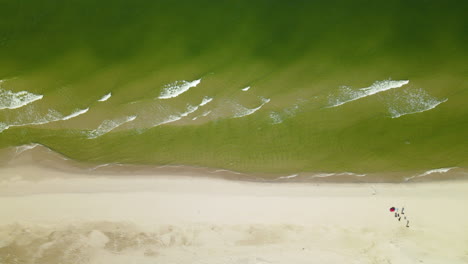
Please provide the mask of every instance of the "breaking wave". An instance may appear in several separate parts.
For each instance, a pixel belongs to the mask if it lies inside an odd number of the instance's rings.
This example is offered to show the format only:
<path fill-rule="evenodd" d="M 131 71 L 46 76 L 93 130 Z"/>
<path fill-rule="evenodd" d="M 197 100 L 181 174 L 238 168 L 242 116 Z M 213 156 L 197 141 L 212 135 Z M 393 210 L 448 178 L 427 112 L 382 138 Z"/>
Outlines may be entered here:
<path fill-rule="evenodd" d="M 168 117 L 162 121 L 157 123 L 157 124 L 153 125 L 155 126 L 159 126 L 165 124 L 174 122 L 179 120 L 183 118 L 182 117 L 181 115 L 172 115 Z"/>
<path fill-rule="evenodd" d="M 436 98 L 429 95 L 425 90 L 421 89 L 417 89 L 415 90 L 406 90 L 401 93 L 396 95 L 391 99 L 389 101 L 388 105 L 388 109 L 390 113 L 392 118 L 397 118 L 405 115 L 423 112 L 433 109 L 442 103 L 446 102 L 448 100 L 447 98 L 440 100 Z"/>
<path fill-rule="evenodd" d="M 458 168 L 456 167 L 450 167 L 448 168 L 442 168 L 429 170 L 425 172 L 411 177 L 405 178 L 405 181 L 408 181 L 412 179 L 422 177 L 436 173 L 445 173 L 453 169 Z"/>
<path fill-rule="evenodd" d="M 181 94 L 189 90 L 190 88 L 195 87 L 201 82 L 201 79 L 200 79 L 189 82 L 184 80 L 181 81 L 177 81 L 167 85 L 163 86 L 163 90 L 158 98 L 161 99 L 167 99 L 179 96 Z"/>
<path fill-rule="evenodd" d="M 3 80 L 0 80 L 0 109 L 14 109 L 22 107 L 31 103 L 35 101 L 39 100 L 43 98 L 43 95 L 39 95 L 27 92 L 28 91 L 13 92 L 9 90 L 5 90 L 1 88 L 1 84 L 3 83 Z"/>
<path fill-rule="evenodd" d="M 247 108 L 243 106 L 239 105 L 240 110 L 235 114 L 233 118 L 238 118 L 250 115 L 261 109 L 263 106 L 269 102 L 270 102 L 270 99 L 266 98 L 262 98 L 262 104 L 259 106 L 255 108 L 251 109 Z"/>
<path fill-rule="evenodd" d="M 369 87 L 357 89 L 353 89 L 347 86 L 342 86 L 336 95 L 329 95 L 329 107 L 334 107 L 342 105 L 349 102 L 353 101 L 388 90 L 401 87 L 409 83 L 409 80 L 400 80 L 396 81 L 392 80 L 386 80 L 382 81 L 376 81 Z"/>
<path fill-rule="evenodd" d="M 105 95 L 97 101 L 102 102 L 103 102 L 108 100 L 112 95 L 111 91 L 110 93 L 109 93 Z"/>
<path fill-rule="evenodd" d="M 133 115 L 134 116 L 129 116 L 112 120 L 106 120 L 101 123 L 97 129 L 92 130 L 87 133 L 89 139 L 93 139 L 101 136 L 111 131 L 124 124 L 132 121 L 136 119 L 137 116 Z"/>
<path fill-rule="evenodd" d="M 243 91 L 247 91 L 252 87 L 248 86 L 247 87 L 240 89 Z"/>
<path fill-rule="evenodd" d="M 208 97 L 207 96 L 203 98 L 202 101 L 199 105 L 194 106 L 190 105 L 187 105 L 187 107 L 185 111 L 179 114 L 175 115 L 171 115 L 164 120 L 160 122 L 153 126 L 157 126 L 173 122 L 180 120 L 185 117 L 186 117 L 191 114 L 198 110 L 200 107 L 204 106 L 209 103 L 214 99 L 210 97 Z M 199 117 L 196 117 L 191 120 L 195 120 Z"/>
<path fill-rule="evenodd" d="M 72 118 L 76 117 L 85 113 L 89 111 L 89 106 L 88 108 L 80 110 L 78 110 L 71 114 L 62 118 L 61 120 L 68 120 Z"/>
<path fill-rule="evenodd" d="M 49 109 L 47 114 L 45 116 L 37 118 L 36 120 L 29 122 L 8 124 L 0 122 L 0 133 L 12 127 L 32 126 L 35 125 L 42 125 L 54 122 L 68 120 L 88 112 L 89 108 L 85 108 L 87 109 L 81 109 L 77 110 L 71 114 L 66 116 L 63 116 L 62 114 L 55 110 L 51 109 Z"/>
<path fill-rule="evenodd" d="M 204 97 L 202 101 L 199 106 L 203 106 L 209 103 L 214 99 L 210 97 L 205 96 L 207 97 Z"/>
<path fill-rule="evenodd" d="M 0 133 L 9 128 L 11 126 L 6 124 L 7 123 L 0 122 Z"/>
<path fill-rule="evenodd" d="M 180 120 L 185 117 L 196 111 L 198 108 L 198 106 L 194 106 L 188 105 L 186 109 L 187 110 L 183 112 L 178 115 L 171 115 L 164 120 L 160 122 L 153 126 L 157 126 L 165 124 L 174 122 Z"/>

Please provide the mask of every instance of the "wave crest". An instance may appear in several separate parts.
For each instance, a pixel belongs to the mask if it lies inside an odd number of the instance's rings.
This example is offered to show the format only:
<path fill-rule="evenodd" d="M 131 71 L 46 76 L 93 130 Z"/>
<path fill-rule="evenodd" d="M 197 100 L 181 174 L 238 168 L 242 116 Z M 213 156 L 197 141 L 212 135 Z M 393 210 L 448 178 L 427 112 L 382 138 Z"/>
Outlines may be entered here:
<path fill-rule="evenodd" d="M 329 96 L 329 107 L 334 107 L 342 105 L 349 102 L 353 101 L 388 90 L 401 87 L 409 83 L 409 80 L 386 80 L 382 81 L 377 81 L 373 83 L 370 87 L 355 89 L 350 88 L 352 87 L 344 86 L 340 87 L 338 94 Z"/>
<path fill-rule="evenodd" d="M 394 96 L 388 103 L 388 109 L 390 113 L 392 118 L 397 118 L 405 115 L 423 112 L 433 109 L 442 103 L 446 102 L 448 99 L 446 98 L 441 100 L 431 96 L 423 89 L 417 89 L 415 90 L 406 90 L 401 93 Z"/>
<path fill-rule="evenodd" d="M 239 105 L 240 109 L 234 116 L 233 118 L 238 118 L 250 115 L 261 109 L 263 106 L 269 102 L 270 102 L 270 99 L 266 98 L 262 98 L 262 101 L 261 105 L 255 108 L 251 109 L 247 108 L 243 106 Z"/>
<path fill-rule="evenodd" d="M 22 107 L 31 103 L 35 101 L 39 100 L 43 98 L 43 95 L 40 95 L 27 92 L 28 91 L 13 92 L 9 90 L 5 90 L 1 88 L 1 83 L 2 85 L 3 81 L 4 80 L 0 81 L 0 110 L 3 109 L 16 109 Z"/>
<path fill-rule="evenodd" d="M 112 94 L 110 91 L 109 93 L 105 95 L 97 101 L 102 102 L 109 100 L 108 99 L 112 96 Z"/>
<path fill-rule="evenodd" d="M 124 124 L 132 121 L 136 119 L 137 116 L 133 115 L 134 116 L 129 116 L 122 118 L 111 120 L 105 120 L 100 124 L 98 128 L 92 130 L 87 133 L 89 139 L 93 139 L 101 136 L 111 131 Z"/>
<path fill-rule="evenodd" d="M 68 120 L 88 112 L 89 108 L 85 108 L 87 109 L 79 109 L 75 111 L 71 114 L 66 116 L 64 116 L 59 112 L 55 110 L 51 109 L 49 109 L 47 114 L 45 116 L 41 117 L 38 118 L 33 121 L 22 123 L 17 122 L 15 123 L 10 124 L 2 123 L 0 121 L 0 133 L 12 127 L 21 127 L 25 126 L 42 125 L 54 122 Z"/>
<path fill-rule="evenodd" d="M 162 121 L 153 126 L 157 126 L 165 124 L 174 122 L 180 120 L 185 117 L 195 112 L 201 107 L 206 105 L 211 102 L 213 98 L 206 96 L 205 96 L 200 104 L 195 106 L 188 104 L 185 111 L 179 114 L 169 116 Z M 196 120 L 199 116 L 192 118 L 192 120 Z"/>
<path fill-rule="evenodd" d="M 189 90 L 190 88 L 195 87 L 201 82 L 201 78 L 190 82 L 185 80 L 173 82 L 173 83 L 163 86 L 163 91 L 162 89 L 160 96 L 157 98 L 162 99 L 167 99 L 176 97 L 185 92 Z"/>
<path fill-rule="evenodd" d="M 436 173 L 443 174 L 441 173 L 446 173 L 453 169 L 455 169 L 458 167 L 450 167 L 446 168 L 441 168 L 429 170 L 425 172 L 414 176 L 408 177 L 403 180 L 407 181 L 412 180 L 412 179 L 426 176 Z"/>

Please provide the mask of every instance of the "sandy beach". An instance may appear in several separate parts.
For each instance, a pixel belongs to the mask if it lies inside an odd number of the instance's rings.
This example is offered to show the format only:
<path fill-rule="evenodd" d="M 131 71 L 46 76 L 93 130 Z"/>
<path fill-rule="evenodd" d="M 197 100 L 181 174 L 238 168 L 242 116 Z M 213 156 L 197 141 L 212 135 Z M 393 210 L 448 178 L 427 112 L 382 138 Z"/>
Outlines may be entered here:
<path fill-rule="evenodd" d="M 60 170 L 33 163 L 6 165 L 0 169 L 0 263 L 240 263 L 244 264 L 257 263 L 468 263 L 468 214 L 465 209 L 468 196 L 468 182 L 454 181 L 394 184 L 388 183 L 279 183 L 235 181 L 179 175 L 114 175 Z M 406 208 L 400 222 L 388 209 L 393 206 Z M 410 227 L 406 227 L 405 215 Z"/>

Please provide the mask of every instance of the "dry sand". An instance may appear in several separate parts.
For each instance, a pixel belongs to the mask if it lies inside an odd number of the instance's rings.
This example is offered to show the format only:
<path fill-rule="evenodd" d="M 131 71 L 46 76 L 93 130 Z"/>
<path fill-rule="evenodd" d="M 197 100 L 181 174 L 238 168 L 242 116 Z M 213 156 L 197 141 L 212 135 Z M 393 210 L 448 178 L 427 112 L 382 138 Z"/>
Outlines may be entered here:
<path fill-rule="evenodd" d="M 464 181 L 392 184 L 255 183 L 183 176 L 167 176 L 101 175 L 71 172 L 31 164 L 18 166 L 3 166 L 0 171 L 0 263 L 32 263 L 36 264 L 71 263 L 208 263 L 240 263 L 245 264 L 280 263 L 468 263 L 468 183 Z M 399 222 L 389 211 L 390 206 L 403 207 L 410 222 L 408 229 L 403 218 Z"/>

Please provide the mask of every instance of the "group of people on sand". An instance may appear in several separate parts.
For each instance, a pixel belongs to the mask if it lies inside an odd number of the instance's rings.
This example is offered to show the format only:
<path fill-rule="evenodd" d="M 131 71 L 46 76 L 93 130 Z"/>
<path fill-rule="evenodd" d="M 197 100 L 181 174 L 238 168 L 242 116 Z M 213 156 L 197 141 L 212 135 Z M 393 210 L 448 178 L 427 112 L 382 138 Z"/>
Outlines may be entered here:
<path fill-rule="evenodd" d="M 405 214 L 404 209 L 404 207 L 402 207 L 400 212 L 399 213 L 399 209 L 400 208 L 392 207 L 390 208 L 390 212 L 394 212 L 394 216 L 399 220 L 397 221 L 401 221 L 402 216 L 406 222 L 406 227 L 409 227 L 409 220 Z"/>

